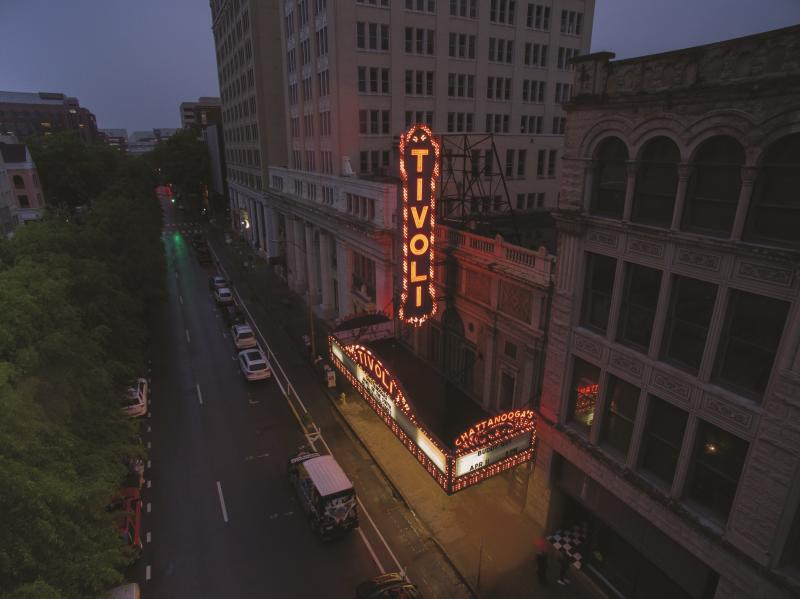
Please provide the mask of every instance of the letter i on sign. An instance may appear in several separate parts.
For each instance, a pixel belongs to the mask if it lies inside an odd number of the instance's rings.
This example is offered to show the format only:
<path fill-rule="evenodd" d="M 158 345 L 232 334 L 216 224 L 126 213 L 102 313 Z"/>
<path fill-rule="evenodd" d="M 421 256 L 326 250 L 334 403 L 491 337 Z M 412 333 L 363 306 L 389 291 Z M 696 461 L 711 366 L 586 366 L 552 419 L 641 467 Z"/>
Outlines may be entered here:
<path fill-rule="evenodd" d="M 435 291 L 433 278 L 434 248 L 435 206 L 440 165 L 440 147 L 427 125 L 413 125 L 401 136 L 400 151 L 400 168 L 403 185 L 403 221 L 402 225 L 403 243 L 403 286 L 399 311 L 400 320 L 416 326 L 420 325 L 436 312 Z"/>

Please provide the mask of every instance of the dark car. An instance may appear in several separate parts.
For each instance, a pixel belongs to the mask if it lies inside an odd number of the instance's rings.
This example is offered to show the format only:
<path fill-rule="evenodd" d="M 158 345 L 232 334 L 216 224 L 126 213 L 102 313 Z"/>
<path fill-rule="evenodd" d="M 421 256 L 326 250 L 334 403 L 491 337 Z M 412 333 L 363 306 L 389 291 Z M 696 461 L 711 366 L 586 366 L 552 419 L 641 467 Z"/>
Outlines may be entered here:
<path fill-rule="evenodd" d="M 402 574 L 398 573 L 387 573 L 370 579 L 359 584 L 356 589 L 356 599 L 422 599 L 422 596 L 417 587 L 406 580 Z"/>
<path fill-rule="evenodd" d="M 224 307 L 222 311 L 225 318 L 230 325 L 241 324 L 246 322 L 244 313 L 241 310 L 236 304 L 232 304 Z"/>

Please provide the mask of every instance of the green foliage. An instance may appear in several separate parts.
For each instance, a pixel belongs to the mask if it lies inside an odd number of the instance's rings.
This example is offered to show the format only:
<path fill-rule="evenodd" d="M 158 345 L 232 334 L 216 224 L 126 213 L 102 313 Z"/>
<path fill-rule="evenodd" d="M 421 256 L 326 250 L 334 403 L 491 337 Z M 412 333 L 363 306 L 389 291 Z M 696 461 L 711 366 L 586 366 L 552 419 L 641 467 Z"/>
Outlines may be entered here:
<path fill-rule="evenodd" d="M 206 144 L 197 138 L 196 132 L 189 130 L 181 130 L 165 141 L 158 144 L 148 157 L 149 161 L 160 176 L 160 181 L 165 184 L 172 183 L 176 188 L 178 196 L 189 212 L 195 216 L 199 214 L 203 199 L 211 180 L 210 161 Z"/>
<path fill-rule="evenodd" d="M 72 140 L 48 136 L 39 156 L 49 156 L 37 165 L 42 179 L 70 194 L 69 206 L 88 204 L 92 208 L 80 222 L 53 217 L 21 228 L 12 240 L 0 242 L 0 413 L 0 599 L 96 597 L 123 580 L 121 572 L 131 558 L 106 508 L 126 472 L 122 460 L 141 451 L 136 439 L 138 425 L 123 418 L 118 401 L 129 378 L 143 373 L 149 322 L 164 292 L 164 257 L 160 238 L 161 212 L 153 193 L 152 168 L 144 161 L 119 155 L 109 161 L 106 180 L 80 190 L 50 170 L 49 159 L 59 154 L 66 163 L 55 165 L 54 170 L 89 175 L 85 156 L 102 156 L 102 152 L 76 150 L 74 160 L 66 151 Z"/>

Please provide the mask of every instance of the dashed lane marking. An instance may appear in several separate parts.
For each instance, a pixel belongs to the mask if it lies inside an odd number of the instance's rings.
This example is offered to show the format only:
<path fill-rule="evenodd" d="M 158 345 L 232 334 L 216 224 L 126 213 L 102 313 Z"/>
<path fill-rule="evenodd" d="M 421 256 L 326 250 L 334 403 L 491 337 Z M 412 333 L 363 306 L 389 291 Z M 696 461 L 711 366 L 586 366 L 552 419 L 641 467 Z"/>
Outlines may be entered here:
<path fill-rule="evenodd" d="M 224 522 L 228 523 L 228 516 L 224 499 L 220 481 L 216 481 L 217 488 Z"/>
<path fill-rule="evenodd" d="M 189 332 L 187 328 L 185 331 L 187 342 L 187 343 L 191 343 L 190 333 Z"/>
<path fill-rule="evenodd" d="M 146 571 L 145 575 L 146 581 L 150 581 L 151 577 L 151 566 L 149 565 L 146 566 Z"/>
<path fill-rule="evenodd" d="M 203 399 L 201 391 L 198 383 L 197 382 L 196 387 L 198 399 L 200 405 L 203 405 Z"/>

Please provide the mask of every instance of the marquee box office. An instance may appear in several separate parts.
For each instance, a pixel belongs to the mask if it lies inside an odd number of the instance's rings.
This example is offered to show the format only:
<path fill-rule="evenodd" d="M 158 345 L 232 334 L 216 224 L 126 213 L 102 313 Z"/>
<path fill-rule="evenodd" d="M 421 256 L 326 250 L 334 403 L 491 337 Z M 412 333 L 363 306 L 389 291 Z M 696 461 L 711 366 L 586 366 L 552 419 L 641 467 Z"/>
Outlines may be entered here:
<path fill-rule="evenodd" d="M 451 494 L 527 461 L 533 456 L 535 437 L 535 416 L 532 410 L 520 409 L 492 415 L 488 413 L 393 337 L 393 323 L 384 316 L 374 315 L 350 320 L 340 325 L 328 338 L 330 355 L 333 364 L 349 381 L 375 412 L 445 491 Z"/>

